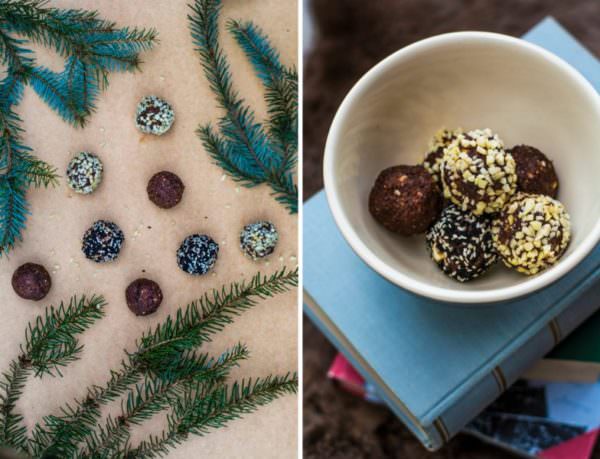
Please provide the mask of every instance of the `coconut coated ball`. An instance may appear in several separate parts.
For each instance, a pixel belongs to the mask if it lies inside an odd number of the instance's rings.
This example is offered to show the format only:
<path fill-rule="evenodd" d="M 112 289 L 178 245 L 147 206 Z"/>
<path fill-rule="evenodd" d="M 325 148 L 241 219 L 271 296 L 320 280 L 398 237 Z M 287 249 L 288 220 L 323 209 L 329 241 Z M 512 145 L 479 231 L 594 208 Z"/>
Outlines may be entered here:
<path fill-rule="evenodd" d="M 103 165 L 100 159 L 95 155 L 89 152 L 84 151 L 75 156 L 69 163 L 66 171 L 67 183 L 70 188 L 76 192 L 82 194 L 91 194 L 100 184 L 102 179 L 103 169 Z"/>
<path fill-rule="evenodd" d="M 251 259 L 256 260 L 267 256 L 273 253 L 279 239 L 279 235 L 273 223 L 266 221 L 258 221 L 245 226 L 240 233 L 240 246 L 243 252 Z"/>
<path fill-rule="evenodd" d="M 175 116 L 172 108 L 168 102 L 156 96 L 151 95 L 143 98 L 137 106 L 135 120 L 137 128 L 144 133 L 156 135 L 160 136 L 167 132 L 171 127 L 174 121 Z"/>

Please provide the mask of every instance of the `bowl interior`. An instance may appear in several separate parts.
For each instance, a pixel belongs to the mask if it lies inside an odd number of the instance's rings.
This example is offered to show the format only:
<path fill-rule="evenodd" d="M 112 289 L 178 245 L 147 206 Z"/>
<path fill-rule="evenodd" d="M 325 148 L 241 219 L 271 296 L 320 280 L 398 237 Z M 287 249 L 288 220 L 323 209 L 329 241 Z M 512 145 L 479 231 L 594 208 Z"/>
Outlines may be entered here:
<path fill-rule="evenodd" d="M 590 96 L 590 87 L 580 83 L 582 79 L 559 60 L 522 41 L 494 34 L 467 32 L 426 40 L 397 53 L 381 63 L 357 84 L 340 108 L 328 140 L 325 164 L 328 195 L 336 201 L 337 213 L 348 223 L 345 234 L 353 245 L 362 244 L 371 262 L 404 276 L 404 280 L 454 291 L 464 292 L 468 301 L 482 296 L 477 294 L 530 282 L 532 278 L 510 271 L 499 264 L 480 279 L 462 285 L 445 276 L 428 257 L 423 234 L 408 238 L 393 234 L 377 224 L 368 211 L 368 195 L 376 177 L 383 168 L 399 164 L 415 164 L 422 161 L 430 138 L 439 127 L 489 128 L 498 133 L 507 148 L 522 143 L 537 147 L 554 162 L 560 181 L 559 199 L 564 203 L 572 218 L 572 239 L 568 251 L 558 264 L 537 277 L 544 276 L 569 258 L 584 243 L 592 247 L 600 212 L 600 113 L 597 100 Z"/>

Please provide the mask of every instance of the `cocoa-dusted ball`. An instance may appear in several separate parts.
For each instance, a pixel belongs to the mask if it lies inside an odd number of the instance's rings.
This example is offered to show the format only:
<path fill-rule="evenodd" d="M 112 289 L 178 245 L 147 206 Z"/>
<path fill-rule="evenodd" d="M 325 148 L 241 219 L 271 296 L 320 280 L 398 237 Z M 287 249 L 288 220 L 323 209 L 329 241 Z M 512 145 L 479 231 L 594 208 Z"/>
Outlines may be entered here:
<path fill-rule="evenodd" d="M 503 142 L 489 129 L 481 129 L 458 135 L 456 139 L 444 151 L 441 174 L 444 191 L 444 195 L 463 210 L 468 210 L 477 215 L 499 212 L 516 190 L 517 182 L 515 167 L 515 162 L 511 155 L 504 150 Z"/>
<path fill-rule="evenodd" d="M 33 263 L 25 263 L 16 269 L 12 277 L 12 286 L 17 295 L 24 299 L 38 301 L 44 298 L 50 290 L 52 285 L 51 278 L 47 270 L 41 265 Z"/>
<path fill-rule="evenodd" d="M 167 171 L 161 171 L 152 176 L 147 185 L 147 191 L 149 199 L 156 205 L 161 208 L 168 209 L 174 207 L 181 201 L 185 186 L 179 177 L 174 173 Z"/>
<path fill-rule="evenodd" d="M 442 198 L 439 190 L 432 177 L 423 166 L 408 166 L 402 165 L 388 168 L 382 171 L 377 178 L 369 197 L 369 210 L 376 221 L 389 230 L 404 235 L 410 235 L 424 232 L 436 219 L 439 215 L 442 207 Z"/>
<path fill-rule="evenodd" d="M 129 308 L 135 315 L 142 316 L 154 313 L 159 307 L 163 299 L 162 291 L 157 283 L 151 280 L 143 278 L 141 278 L 132 282 L 126 289 L 126 301 Z"/>
<path fill-rule="evenodd" d="M 518 145 L 509 150 L 513 157 L 516 164 L 517 184 L 519 190 L 528 193 L 541 194 L 556 198 L 559 186 L 559 181 L 552 162 L 539 150 L 531 146 L 523 145 Z"/>

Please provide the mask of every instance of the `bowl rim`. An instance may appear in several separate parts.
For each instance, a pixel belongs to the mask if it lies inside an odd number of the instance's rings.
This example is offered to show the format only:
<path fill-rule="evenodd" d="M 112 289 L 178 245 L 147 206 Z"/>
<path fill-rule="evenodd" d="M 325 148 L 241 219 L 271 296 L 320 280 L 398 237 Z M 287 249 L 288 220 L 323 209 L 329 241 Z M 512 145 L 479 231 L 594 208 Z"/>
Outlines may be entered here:
<path fill-rule="evenodd" d="M 449 43 L 474 40 L 505 44 L 524 48 L 538 55 L 558 67 L 569 76 L 592 101 L 600 112 L 600 96 L 590 83 L 574 68 L 560 57 L 537 45 L 515 37 L 491 32 L 473 31 L 460 31 L 433 36 L 413 43 L 389 55 L 366 72 L 350 90 L 341 103 L 334 117 L 327 136 L 324 154 L 323 165 L 324 186 L 328 203 L 340 231 L 355 253 L 369 266 L 389 281 L 416 294 L 445 302 L 470 304 L 481 303 L 490 303 L 513 299 L 532 293 L 555 282 L 576 266 L 596 245 L 600 237 L 600 218 L 590 232 L 573 251 L 554 266 L 516 285 L 477 291 L 462 291 L 433 285 L 417 280 L 402 272 L 392 268 L 380 259 L 359 237 L 342 209 L 336 188 L 336 180 L 334 168 L 336 146 L 342 134 L 341 125 L 357 98 L 370 88 L 372 82 L 390 66 L 427 48 Z"/>

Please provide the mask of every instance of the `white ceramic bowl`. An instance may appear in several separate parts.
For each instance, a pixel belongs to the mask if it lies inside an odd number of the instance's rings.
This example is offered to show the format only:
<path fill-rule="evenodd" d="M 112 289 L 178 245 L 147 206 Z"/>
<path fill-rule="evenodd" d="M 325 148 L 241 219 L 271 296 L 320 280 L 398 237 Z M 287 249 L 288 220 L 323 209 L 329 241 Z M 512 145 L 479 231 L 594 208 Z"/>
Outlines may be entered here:
<path fill-rule="evenodd" d="M 547 286 L 575 267 L 593 249 L 600 237 L 600 98 L 591 85 L 566 62 L 539 47 L 509 36 L 483 32 L 459 32 L 432 37 L 408 46 L 385 59 L 369 71 L 351 90 L 339 108 L 329 132 L 324 156 L 324 180 L 329 204 L 339 228 L 356 253 L 377 272 L 399 286 L 421 295 L 444 301 L 460 303 L 486 303 L 518 297 Z M 423 234 L 408 238 L 391 233 L 378 224 L 368 212 L 368 195 L 378 173 L 386 167 L 401 164 L 416 164 L 422 161 L 430 138 L 440 127 L 459 128 L 469 129 L 489 127 L 503 139 L 507 148 L 520 143 L 536 146 L 553 160 L 560 182 L 559 197 L 572 217 L 572 238 L 568 250 L 556 265 L 535 276 L 526 277 L 499 264 L 479 279 L 461 284 L 444 275 L 427 254 Z"/>

